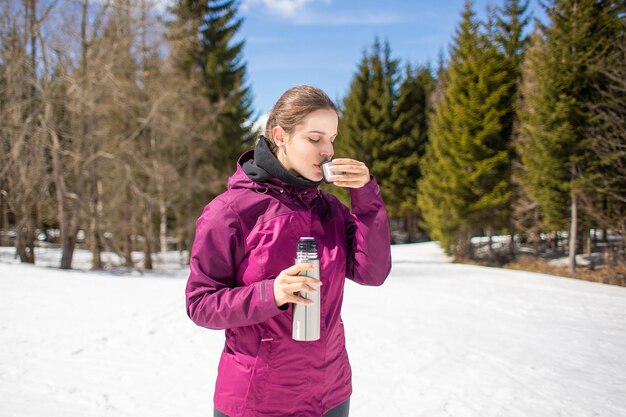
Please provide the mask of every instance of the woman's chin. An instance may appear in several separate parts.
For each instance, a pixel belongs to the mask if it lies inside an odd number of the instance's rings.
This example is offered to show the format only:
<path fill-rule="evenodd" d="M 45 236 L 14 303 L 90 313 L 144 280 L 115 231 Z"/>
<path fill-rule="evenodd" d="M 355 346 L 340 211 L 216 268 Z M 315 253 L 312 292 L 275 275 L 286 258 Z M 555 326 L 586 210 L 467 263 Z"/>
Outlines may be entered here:
<path fill-rule="evenodd" d="M 304 172 L 304 170 L 299 172 L 291 169 L 291 173 L 297 176 L 300 176 L 310 181 L 314 182 L 318 182 L 322 180 L 323 178 L 323 174 L 320 168 L 317 170 L 306 172 Z"/>
<path fill-rule="evenodd" d="M 304 178 L 306 178 L 310 180 L 310 181 L 317 182 L 321 181 L 323 178 L 323 176 L 319 174 L 312 174 L 314 175 L 309 175 Z"/>

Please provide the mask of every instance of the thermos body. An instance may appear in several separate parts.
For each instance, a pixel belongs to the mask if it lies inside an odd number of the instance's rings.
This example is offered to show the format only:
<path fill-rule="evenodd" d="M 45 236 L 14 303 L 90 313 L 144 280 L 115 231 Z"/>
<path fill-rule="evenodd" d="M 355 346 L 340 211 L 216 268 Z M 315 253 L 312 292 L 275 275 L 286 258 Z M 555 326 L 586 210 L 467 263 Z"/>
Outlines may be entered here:
<path fill-rule="evenodd" d="M 313 303 L 308 305 L 300 304 L 294 304 L 293 310 L 292 327 L 292 339 L 299 341 L 314 341 L 320 339 L 320 293 L 318 287 L 318 292 L 312 293 L 300 292 L 300 296 L 313 301 Z M 312 244 L 315 248 L 315 252 L 298 250 L 298 255 L 294 263 L 310 263 L 315 267 L 311 270 L 303 271 L 300 275 L 309 277 L 320 280 L 319 258 L 317 260 L 317 252 L 315 243 Z M 311 238 L 302 238 L 305 239 L 313 239 Z"/>

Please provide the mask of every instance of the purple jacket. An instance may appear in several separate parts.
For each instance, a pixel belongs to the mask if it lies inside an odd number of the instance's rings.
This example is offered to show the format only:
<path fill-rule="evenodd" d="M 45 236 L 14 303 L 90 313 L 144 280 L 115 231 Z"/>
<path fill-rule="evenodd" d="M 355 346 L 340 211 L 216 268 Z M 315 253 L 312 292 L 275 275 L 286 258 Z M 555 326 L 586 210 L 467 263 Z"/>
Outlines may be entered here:
<path fill-rule="evenodd" d="M 214 407 L 230 417 L 258 416 L 269 417 L 301 416 L 318 417 L 348 399 L 352 391 L 350 366 L 345 346 L 344 329 L 340 314 L 346 277 L 360 284 L 376 286 L 383 284 L 391 269 L 390 236 L 386 211 L 375 178 L 361 189 L 351 189 L 352 213 L 335 197 L 316 188 L 299 188 L 276 179 L 266 183 L 257 183 L 249 179 L 242 169 L 243 163 L 253 157 L 253 151 L 248 151 L 240 158 L 236 172 L 229 179 L 228 190 L 211 201 L 204 209 L 196 224 L 196 235 L 191 252 L 189 277 L 186 288 L 187 314 L 197 325 L 211 329 L 225 329 L 226 343 L 220 359 L 214 397 Z M 283 310 L 276 307 L 273 290 L 274 279 L 281 271 L 293 265 L 296 254 L 296 241 L 303 236 L 313 236 L 317 241 L 320 260 L 321 292 L 321 339 L 313 342 L 298 342 L 291 339 L 292 304 L 287 304 Z"/>

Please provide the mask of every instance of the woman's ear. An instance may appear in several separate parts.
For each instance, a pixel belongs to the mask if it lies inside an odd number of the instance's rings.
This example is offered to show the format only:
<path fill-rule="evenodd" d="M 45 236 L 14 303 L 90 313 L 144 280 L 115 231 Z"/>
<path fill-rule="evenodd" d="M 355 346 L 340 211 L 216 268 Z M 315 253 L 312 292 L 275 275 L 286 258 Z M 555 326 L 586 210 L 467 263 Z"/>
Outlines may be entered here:
<path fill-rule="evenodd" d="M 286 133 L 283 128 L 279 126 L 275 126 L 272 130 L 272 134 L 274 139 L 274 143 L 275 143 L 277 147 L 284 147 L 286 143 L 287 137 Z"/>

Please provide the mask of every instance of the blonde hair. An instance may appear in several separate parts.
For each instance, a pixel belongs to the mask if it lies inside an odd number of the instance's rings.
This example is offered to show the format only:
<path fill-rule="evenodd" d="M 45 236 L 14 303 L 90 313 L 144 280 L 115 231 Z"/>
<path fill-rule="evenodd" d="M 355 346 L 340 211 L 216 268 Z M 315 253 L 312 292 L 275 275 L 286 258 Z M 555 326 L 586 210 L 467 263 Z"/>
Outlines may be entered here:
<path fill-rule="evenodd" d="M 337 107 L 324 91 L 316 87 L 308 85 L 301 85 L 292 88 L 283 93 L 279 99 L 275 104 L 266 123 L 265 132 L 265 136 L 270 143 L 272 151 L 275 152 L 277 148 L 272 131 L 274 127 L 279 126 L 283 128 L 288 134 L 292 134 L 298 124 L 300 124 L 307 115 L 314 111 L 322 109 L 329 109 L 334 111 L 339 114 Z"/>

